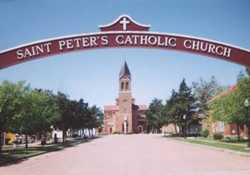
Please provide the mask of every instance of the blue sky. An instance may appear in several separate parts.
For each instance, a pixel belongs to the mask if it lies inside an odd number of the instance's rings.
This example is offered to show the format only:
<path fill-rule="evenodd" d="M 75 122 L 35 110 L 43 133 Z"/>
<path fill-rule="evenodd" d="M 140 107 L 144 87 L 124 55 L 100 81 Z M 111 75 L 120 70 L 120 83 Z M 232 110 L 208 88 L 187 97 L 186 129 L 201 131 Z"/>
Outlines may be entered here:
<path fill-rule="evenodd" d="M 250 0 L 244 0 L 239 1 L 217 0 L 204 1 L 194 0 L 184 1 L 178 0 L 173 1 L 161 0 L 128 0 L 124 1 L 110 0 L 101 1 L 97 0 L 39 0 L 0 0 L 0 50 L 6 49 L 21 44 L 47 38 L 82 33 L 94 32 L 98 31 L 98 25 L 110 23 L 122 14 L 128 14 L 138 22 L 151 25 L 151 31 L 185 34 L 200 37 L 217 40 L 250 49 Z M 15 81 L 25 80 L 34 87 L 66 92 L 73 99 L 84 98 L 87 102 L 101 106 L 114 103 L 118 93 L 118 74 L 122 63 L 126 60 L 132 73 L 133 87 L 133 95 L 139 104 L 147 104 L 155 97 L 165 99 L 169 96 L 172 88 L 177 88 L 182 78 L 186 78 L 189 85 L 200 78 L 207 79 L 214 75 L 221 85 L 231 85 L 235 83 L 238 73 L 244 70 L 243 66 L 208 57 L 179 52 L 150 49 L 100 49 L 96 50 L 77 52 L 40 59 L 0 70 L 0 81 L 5 80 Z"/>

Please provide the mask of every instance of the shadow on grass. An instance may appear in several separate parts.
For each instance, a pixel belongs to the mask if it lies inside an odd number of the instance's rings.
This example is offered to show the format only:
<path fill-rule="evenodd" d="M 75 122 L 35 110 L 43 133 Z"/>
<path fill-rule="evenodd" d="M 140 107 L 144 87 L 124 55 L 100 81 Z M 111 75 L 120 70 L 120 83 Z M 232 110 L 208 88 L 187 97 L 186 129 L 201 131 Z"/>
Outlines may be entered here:
<path fill-rule="evenodd" d="M 14 150 L 3 150 L 0 154 L 0 167 L 4 166 L 8 166 L 14 164 L 16 164 L 28 159 L 28 158 L 33 157 L 51 152 L 59 151 L 64 149 L 66 148 L 73 147 L 80 144 L 88 142 L 101 137 L 94 137 L 96 138 L 88 139 L 77 139 L 66 141 L 65 143 L 53 144 L 42 145 L 30 147 L 28 149 L 22 148 L 17 148 Z"/>

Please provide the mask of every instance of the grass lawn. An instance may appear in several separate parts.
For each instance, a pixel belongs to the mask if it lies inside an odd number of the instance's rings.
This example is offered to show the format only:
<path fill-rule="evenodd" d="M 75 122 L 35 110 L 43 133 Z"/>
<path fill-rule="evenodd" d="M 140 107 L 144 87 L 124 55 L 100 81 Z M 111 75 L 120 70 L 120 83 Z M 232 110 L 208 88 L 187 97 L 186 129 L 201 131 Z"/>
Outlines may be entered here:
<path fill-rule="evenodd" d="M 249 157 L 250 155 L 250 149 L 246 149 L 247 147 L 247 142 L 235 142 L 237 143 L 224 142 L 219 140 L 215 140 L 211 138 L 193 137 L 191 138 L 185 138 L 187 139 L 181 138 L 177 138 L 175 139 L 190 143 L 197 144 L 205 145 L 214 147 L 219 148 L 221 148 L 235 151 L 245 153 L 249 153 Z"/>
<path fill-rule="evenodd" d="M 18 147 L 15 149 L 3 149 L 1 154 L 0 152 L 0 166 L 3 166 L 15 163 L 17 163 L 26 159 L 32 157 L 47 153 L 61 150 L 67 147 L 71 147 L 77 145 L 81 143 L 86 142 L 86 140 L 80 139 L 75 139 L 77 140 L 66 141 L 65 143 L 53 144 L 43 145 L 45 146 L 39 145 L 27 148 L 27 150 L 23 147 Z"/>

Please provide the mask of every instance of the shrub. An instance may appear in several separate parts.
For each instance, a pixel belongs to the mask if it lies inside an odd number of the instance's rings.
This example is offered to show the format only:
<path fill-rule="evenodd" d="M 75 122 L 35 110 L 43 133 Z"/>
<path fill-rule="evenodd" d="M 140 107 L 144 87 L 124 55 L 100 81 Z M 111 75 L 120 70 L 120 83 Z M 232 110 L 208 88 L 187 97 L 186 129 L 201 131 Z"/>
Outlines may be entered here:
<path fill-rule="evenodd" d="M 205 129 L 201 131 L 200 135 L 203 137 L 208 137 L 209 133 L 209 130 L 207 129 Z"/>
<path fill-rule="evenodd" d="M 231 142 L 231 138 L 229 137 L 225 137 L 221 140 L 224 142 Z"/>
<path fill-rule="evenodd" d="M 122 133 L 116 131 L 111 134 L 120 134 Z"/>
<path fill-rule="evenodd" d="M 223 134 L 221 133 L 215 133 L 214 132 L 213 137 L 215 140 L 219 140 L 223 139 Z"/>
<path fill-rule="evenodd" d="M 234 136 L 229 136 L 231 137 L 226 137 L 221 140 L 224 142 L 226 142 L 235 143 L 244 141 L 244 139 L 240 139 L 239 141 L 238 137 Z"/>

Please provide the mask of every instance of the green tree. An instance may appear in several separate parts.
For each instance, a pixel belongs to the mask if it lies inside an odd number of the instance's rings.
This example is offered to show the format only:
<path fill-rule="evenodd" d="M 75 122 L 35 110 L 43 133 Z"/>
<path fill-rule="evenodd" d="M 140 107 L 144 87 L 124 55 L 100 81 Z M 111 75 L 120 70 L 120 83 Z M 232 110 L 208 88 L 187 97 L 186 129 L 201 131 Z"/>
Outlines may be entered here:
<path fill-rule="evenodd" d="M 229 123 L 234 123 L 237 125 L 237 129 L 238 141 L 240 138 L 240 126 L 243 125 L 244 125 L 244 113 L 242 113 L 242 109 L 244 109 L 243 101 L 242 100 L 239 95 L 239 90 L 237 89 L 232 92 L 216 99 L 213 101 L 212 102 L 210 106 L 211 110 L 211 113 L 214 119 L 217 120 L 225 122 L 231 124 Z"/>
<path fill-rule="evenodd" d="M 36 124 L 34 124 L 34 128 L 35 128 L 37 134 L 41 135 L 43 139 L 42 141 L 44 144 L 46 143 L 47 133 L 51 131 L 52 127 L 51 129 L 52 126 L 59 117 L 58 107 L 52 91 L 47 90 L 35 89 L 37 90 L 33 90 L 31 94 L 32 104 L 32 108 L 36 109 L 32 111 L 33 115 L 33 117 L 35 117 Z"/>
<path fill-rule="evenodd" d="M 186 136 L 187 134 L 187 130 L 190 124 L 199 122 L 199 119 L 196 114 L 197 114 L 198 105 L 196 99 L 192 93 L 192 88 L 188 87 L 185 81 L 185 79 L 184 78 L 180 84 L 178 92 L 173 91 L 170 99 L 167 101 L 166 106 L 166 115 L 170 117 L 167 118 L 181 129 L 180 130 L 181 135 Z"/>
<path fill-rule="evenodd" d="M 93 137 L 92 129 L 94 128 L 98 128 L 99 127 L 101 123 L 100 124 L 100 119 L 103 115 L 102 111 L 97 107 L 95 105 L 88 108 L 87 123 L 87 127 L 85 127 L 89 129 L 89 132 L 91 129 L 91 133 Z"/>
<path fill-rule="evenodd" d="M 26 84 L 25 86 L 25 82 L 12 83 L 8 81 L 3 81 L 0 86 L 0 151 L 1 151 L 3 143 L 3 137 L 2 139 L 3 132 L 6 132 L 10 130 L 10 125 L 13 121 L 14 117 L 19 113 L 22 108 L 22 103 L 23 97 L 26 91 L 28 91 L 29 88 Z"/>
<path fill-rule="evenodd" d="M 248 111 L 244 105 L 245 98 L 246 99 L 250 99 L 250 80 L 249 76 L 246 76 L 239 79 L 236 87 L 234 91 L 218 98 L 217 98 L 211 102 L 210 108 L 214 119 L 217 120 L 223 121 L 227 123 L 233 123 L 237 124 L 237 129 L 238 139 L 240 139 L 240 133 L 239 129 L 240 125 L 247 125 L 249 129 L 250 127 L 250 114 L 247 113 Z"/>
<path fill-rule="evenodd" d="M 209 102 L 214 96 L 223 91 L 224 88 L 219 85 L 214 76 L 212 76 L 209 81 L 207 81 L 202 79 L 201 78 L 199 82 L 195 82 L 193 83 L 194 95 L 196 98 L 199 105 L 199 113 L 203 115 L 204 118 L 208 117 L 208 111 L 209 109 L 208 104 Z"/>
<path fill-rule="evenodd" d="M 89 107 L 87 102 L 86 104 L 81 98 L 79 101 L 74 100 L 70 100 L 66 95 L 60 92 L 57 93 L 56 98 L 59 114 L 59 118 L 58 118 L 55 123 L 55 127 L 58 128 L 63 131 L 63 142 L 65 141 L 66 133 L 66 131 L 70 129 L 75 130 L 77 130 L 85 128 L 90 129 L 98 127 L 100 125 L 99 121 L 101 121 L 97 118 L 101 118 L 103 115 L 100 109 L 95 106 Z"/>
<path fill-rule="evenodd" d="M 239 97 L 241 100 L 241 113 L 243 114 L 243 118 L 242 119 L 245 125 L 246 124 L 248 128 L 248 133 L 249 145 L 248 145 L 250 148 L 250 110 L 245 107 L 244 104 L 244 102 L 247 98 L 249 102 L 250 100 L 250 70 L 248 67 L 247 72 L 247 76 L 238 82 L 237 86 L 239 91 Z"/>
<path fill-rule="evenodd" d="M 45 143 L 46 143 L 46 138 L 47 132 L 51 130 L 51 127 L 57 116 L 57 107 L 52 95 L 53 94 L 49 91 L 44 91 L 40 89 L 41 90 L 32 90 L 25 94 L 22 103 L 22 108 L 19 113 L 15 116 L 15 119 L 12 124 L 12 130 L 17 133 L 24 134 L 25 136 L 25 144 L 27 149 L 28 147 L 28 136 L 34 135 L 37 134 L 41 135 L 44 139 L 41 140 Z"/>
<path fill-rule="evenodd" d="M 88 123 L 90 119 L 90 112 L 88 108 L 88 103 L 85 103 L 83 99 L 78 100 L 80 101 L 70 101 L 71 105 L 72 123 L 72 129 L 79 129 L 86 128 L 88 127 Z"/>
<path fill-rule="evenodd" d="M 152 132 L 156 131 L 157 133 L 160 132 L 161 127 L 165 124 L 164 106 L 162 103 L 162 100 L 156 98 L 154 99 L 153 99 L 149 106 L 148 110 L 147 110 L 146 114 L 148 125 L 148 129 L 150 132 L 154 131 Z"/>
<path fill-rule="evenodd" d="M 63 133 L 63 142 L 65 142 L 66 134 L 67 130 L 71 128 L 72 128 L 73 123 L 72 112 L 72 104 L 68 98 L 64 93 L 60 92 L 58 92 L 56 96 L 55 95 L 57 106 L 58 106 L 58 110 L 59 116 L 55 122 L 55 123 L 54 127 L 59 128 Z"/>
<path fill-rule="evenodd" d="M 175 129 L 175 133 L 177 133 L 177 129 L 178 117 L 177 117 L 179 114 L 178 106 L 176 105 L 178 102 L 178 93 L 174 90 L 172 90 L 172 92 L 171 97 L 167 100 L 166 101 L 166 105 L 164 107 L 164 113 L 166 117 L 166 123 L 170 123 L 174 124 Z"/>
<path fill-rule="evenodd" d="M 195 116 L 193 115 L 196 114 L 197 106 L 196 100 L 193 94 L 192 93 L 192 89 L 188 87 L 184 79 L 181 83 L 180 86 L 177 98 L 177 105 L 179 112 L 178 118 L 179 124 L 180 127 L 183 135 L 186 136 L 187 134 L 187 129 L 189 126 L 193 121 Z"/>
<path fill-rule="evenodd" d="M 88 109 L 90 112 L 90 117 L 91 115 L 90 119 L 91 123 L 92 123 L 90 127 L 95 128 L 100 127 L 102 125 L 103 121 L 104 114 L 103 113 L 101 110 L 101 109 L 94 105 L 95 106 L 93 106 Z"/>

